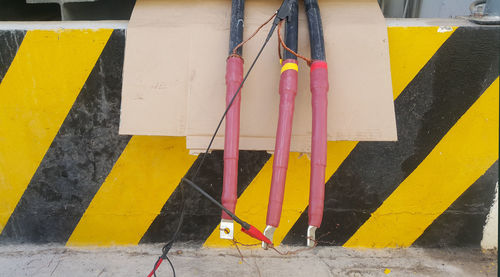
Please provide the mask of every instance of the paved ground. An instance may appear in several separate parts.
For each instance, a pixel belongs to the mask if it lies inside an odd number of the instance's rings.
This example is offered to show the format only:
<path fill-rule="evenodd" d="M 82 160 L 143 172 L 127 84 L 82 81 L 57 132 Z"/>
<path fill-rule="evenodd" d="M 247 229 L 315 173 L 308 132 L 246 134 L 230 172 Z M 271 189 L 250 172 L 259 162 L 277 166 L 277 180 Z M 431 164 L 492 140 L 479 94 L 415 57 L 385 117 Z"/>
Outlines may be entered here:
<path fill-rule="evenodd" d="M 355 250 L 338 247 L 321 247 L 291 255 L 282 256 L 271 250 L 265 251 L 257 248 L 241 250 L 244 261 L 236 249 L 207 249 L 187 246 L 171 249 L 171 258 L 178 276 L 287 276 L 457 276 L 497 276 L 497 252 L 474 249 L 421 249 Z M 134 247 L 110 248 L 67 248 L 60 246 L 24 246 L 0 246 L 0 276 L 146 276 L 151 269 L 161 247 L 160 245 L 149 245 Z M 173 276 L 169 265 L 165 262 L 158 271 L 158 277 Z M 294 250 L 298 248 L 279 248 L 283 251 Z"/>

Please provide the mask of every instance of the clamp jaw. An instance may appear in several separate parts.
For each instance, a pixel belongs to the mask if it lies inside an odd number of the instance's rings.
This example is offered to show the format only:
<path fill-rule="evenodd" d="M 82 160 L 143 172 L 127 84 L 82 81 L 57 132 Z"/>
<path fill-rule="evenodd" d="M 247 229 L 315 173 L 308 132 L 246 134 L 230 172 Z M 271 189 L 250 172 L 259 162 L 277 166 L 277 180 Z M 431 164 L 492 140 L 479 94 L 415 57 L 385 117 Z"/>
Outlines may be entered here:
<path fill-rule="evenodd" d="M 284 0 L 282 4 L 276 13 L 277 13 L 276 17 L 273 23 L 274 24 L 276 25 L 282 20 L 289 18 L 292 12 L 292 0 Z"/>

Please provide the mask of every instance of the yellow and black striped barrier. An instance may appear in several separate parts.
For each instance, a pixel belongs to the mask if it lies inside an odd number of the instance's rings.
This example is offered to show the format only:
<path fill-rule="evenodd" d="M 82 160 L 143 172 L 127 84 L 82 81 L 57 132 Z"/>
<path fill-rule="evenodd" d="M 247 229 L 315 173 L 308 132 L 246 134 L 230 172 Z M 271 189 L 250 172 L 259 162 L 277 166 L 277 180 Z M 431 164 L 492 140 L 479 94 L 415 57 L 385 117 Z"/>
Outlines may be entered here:
<path fill-rule="evenodd" d="M 124 41 L 124 29 L 58 29 L 54 30 L 0 30 L 0 243 L 64 243 L 68 245 L 124 245 L 167 241 L 176 227 L 181 204 L 180 178 L 191 175 L 199 160 L 185 149 L 185 139 L 176 137 L 120 136 L 118 132 Z M 317 235 L 324 245 L 343 245 L 347 247 L 479 246 L 487 214 L 493 201 L 498 175 L 499 113 L 499 67 L 500 27 L 466 27 L 453 28 L 427 27 L 388 27 L 389 43 L 398 135 L 398 142 L 329 142 L 324 221 Z M 273 157 L 265 152 L 240 150 L 239 198 L 236 213 L 260 229 L 264 228 Z M 275 242 L 291 244 L 305 243 L 309 186 L 309 162 L 307 157 L 291 152 L 281 223 L 274 236 Z M 230 246 L 231 242 L 219 240 L 217 228 L 221 212 L 206 199 L 186 188 L 187 216 L 179 239 L 202 243 L 206 246 Z M 198 183 L 215 198 L 220 198 L 222 186 L 223 154 L 215 150 L 202 168 Z M 254 243 L 252 239 L 236 232 L 235 238 L 243 243 Z"/>

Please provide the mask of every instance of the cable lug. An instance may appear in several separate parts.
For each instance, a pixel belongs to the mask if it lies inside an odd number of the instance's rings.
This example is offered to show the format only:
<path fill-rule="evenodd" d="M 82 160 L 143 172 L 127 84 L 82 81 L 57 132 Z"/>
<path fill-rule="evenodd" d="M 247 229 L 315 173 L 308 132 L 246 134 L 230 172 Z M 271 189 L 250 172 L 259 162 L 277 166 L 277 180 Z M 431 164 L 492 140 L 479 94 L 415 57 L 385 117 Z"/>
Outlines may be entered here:
<path fill-rule="evenodd" d="M 220 226 L 219 231 L 220 229 L 220 238 L 223 239 L 232 240 L 234 237 L 234 224 L 233 220 L 223 219 L 221 219 Z"/>
<path fill-rule="evenodd" d="M 268 225 L 267 225 L 263 233 L 271 242 L 273 242 L 273 238 L 276 227 L 275 227 Z M 269 246 L 267 243 L 263 242 L 262 243 L 262 248 L 265 250 L 267 250 Z"/>
<path fill-rule="evenodd" d="M 310 247 L 314 247 L 316 244 L 316 238 L 315 233 L 318 227 L 309 225 L 307 231 L 307 246 Z"/>

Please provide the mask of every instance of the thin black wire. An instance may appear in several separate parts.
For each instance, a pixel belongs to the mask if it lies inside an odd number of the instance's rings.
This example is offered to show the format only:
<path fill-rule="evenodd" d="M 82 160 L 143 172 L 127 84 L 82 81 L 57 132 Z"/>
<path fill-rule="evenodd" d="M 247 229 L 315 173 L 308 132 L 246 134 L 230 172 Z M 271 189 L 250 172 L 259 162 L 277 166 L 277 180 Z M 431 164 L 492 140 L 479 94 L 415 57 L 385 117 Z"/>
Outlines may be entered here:
<path fill-rule="evenodd" d="M 172 263 L 168 257 L 165 257 L 166 259 L 169 263 L 172 269 L 173 273 L 173 277 L 176 277 L 176 274 L 175 269 Z"/>
<path fill-rule="evenodd" d="M 192 182 L 194 182 L 210 150 L 214 140 L 228 112 L 237 96 L 239 95 L 244 84 L 253 68 L 263 51 L 272 36 L 273 33 L 279 22 L 278 20 L 274 20 L 269 32 L 263 44 L 244 77 L 238 88 L 236 92 L 231 99 L 226 108 L 215 130 L 198 166 L 192 178 Z M 156 273 L 154 269 L 161 258 L 162 259 L 166 259 L 169 263 L 172 269 L 174 276 L 175 277 L 175 270 L 173 265 L 169 259 L 168 259 L 167 255 L 173 244 L 176 240 L 183 223 L 185 207 L 185 202 L 183 190 L 183 186 L 184 180 L 181 180 L 180 185 L 181 192 L 182 198 L 182 204 L 181 213 L 178 225 L 176 230 L 172 238 L 162 249 L 162 254 L 154 265 L 153 272 L 154 276 L 156 277 Z"/>
<path fill-rule="evenodd" d="M 165 260 L 167 260 L 171 267 L 173 273 L 173 277 L 176 277 L 176 274 L 175 269 L 170 259 L 166 256 L 165 255 Z M 156 277 L 157 277 L 156 272 L 156 270 L 154 270 L 159 262 L 160 262 L 161 257 L 159 257 L 155 263 L 153 269 L 153 276 Z"/>
<path fill-rule="evenodd" d="M 153 277 L 157 277 L 155 268 L 160 260 L 161 259 L 165 260 L 166 259 L 169 263 L 171 267 L 173 272 L 173 276 L 176 277 L 175 270 L 175 269 L 172 263 L 168 257 L 168 253 L 172 247 L 175 241 L 176 241 L 181 228 L 182 227 L 185 214 L 185 208 L 184 187 L 181 185 L 183 184 L 183 180 L 182 179 L 180 184 L 181 196 L 181 204 L 182 202 L 179 221 L 176 230 L 173 235 L 171 240 L 169 241 L 163 246 L 162 251 L 162 255 L 159 257 L 154 265 L 153 270 Z"/>
<path fill-rule="evenodd" d="M 213 142 L 228 112 L 237 96 L 240 94 L 241 89 L 253 68 L 264 49 L 267 44 L 272 36 L 273 33 L 277 25 L 278 25 L 276 20 L 274 20 L 270 30 L 262 46 L 257 55 L 254 59 L 250 67 L 245 75 L 236 92 L 231 99 L 220 120 L 215 131 L 212 136 L 210 141 L 193 177 L 192 180 L 194 182 L 204 161 L 210 150 Z"/>
<path fill-rule="evenodd" d="M 156 277 L 157 277 L 155 268 L 156 268 L 158 264 L 160 261 L 161 257 L 158 257 L 158 258 L 153 267 L 153 276 Z"/>
<path fill-rule="evenodd" d="M 199 186 L 194 183 L 190 180 L 185 178 L 183 178 L 183 182 L 184 181 L 190 185 L 213 203 L 219 207 L 229 215 L 232 216 L 230 217 L 247 230 L 250 228 L 250 225 L 239 218 L 211 196 L 200 188 Z"/>

